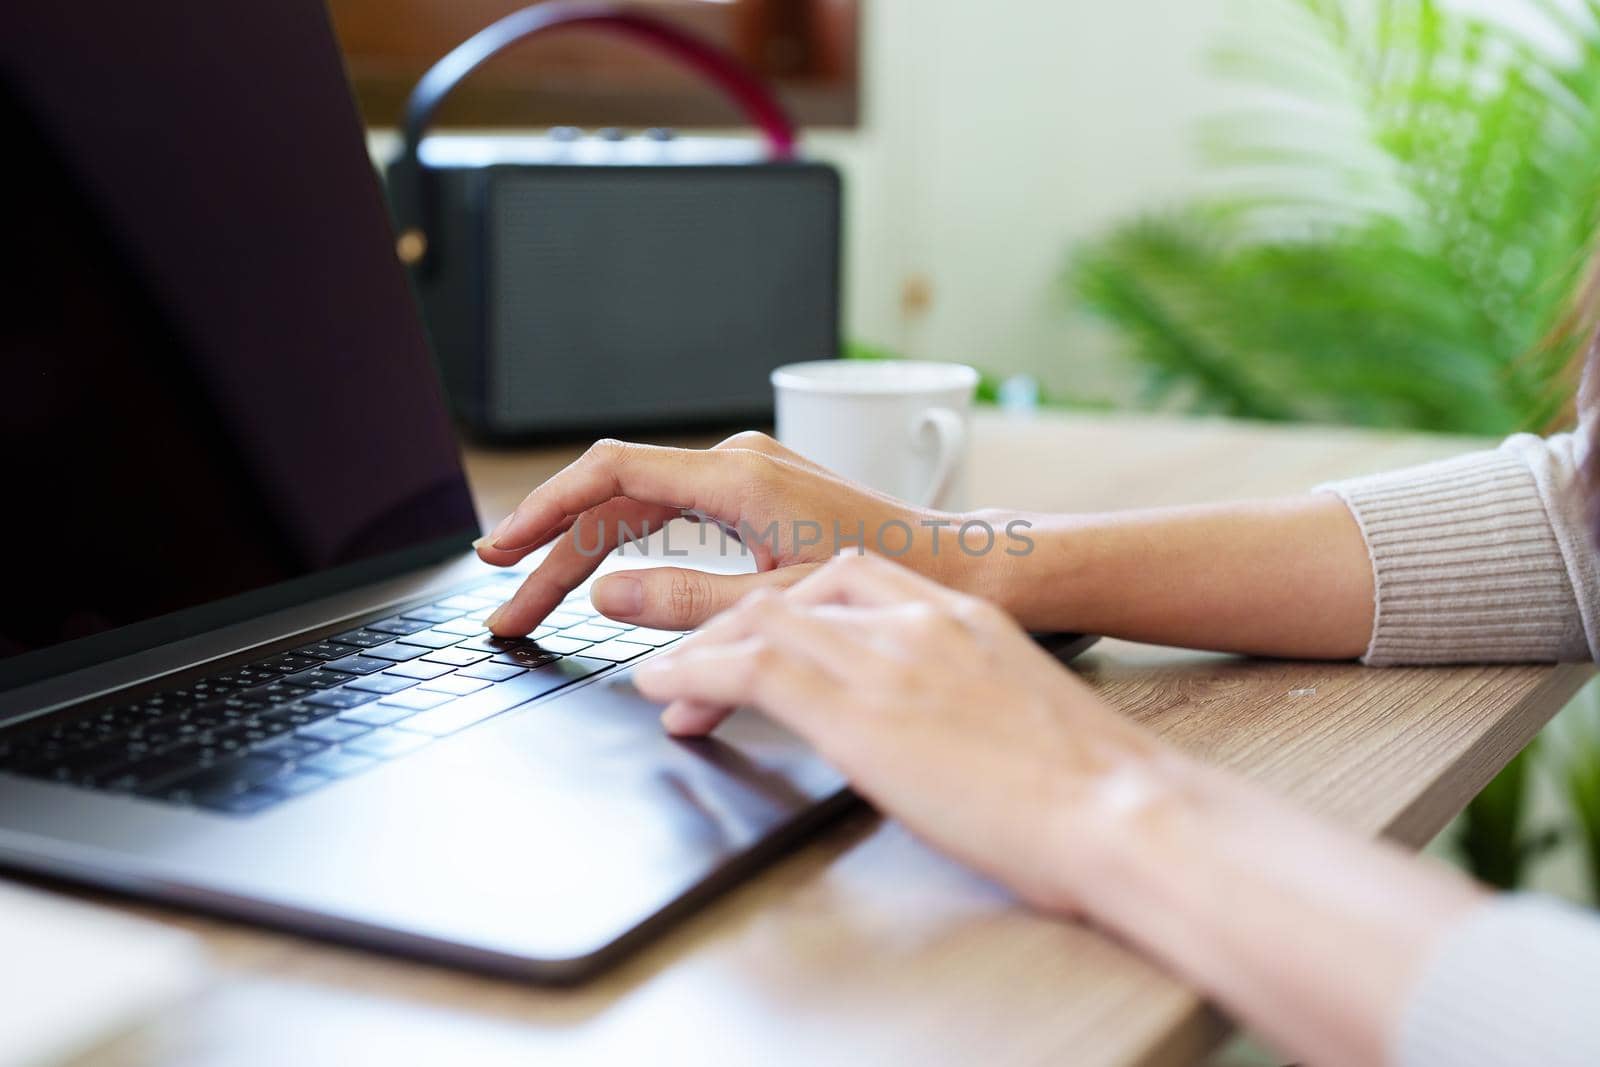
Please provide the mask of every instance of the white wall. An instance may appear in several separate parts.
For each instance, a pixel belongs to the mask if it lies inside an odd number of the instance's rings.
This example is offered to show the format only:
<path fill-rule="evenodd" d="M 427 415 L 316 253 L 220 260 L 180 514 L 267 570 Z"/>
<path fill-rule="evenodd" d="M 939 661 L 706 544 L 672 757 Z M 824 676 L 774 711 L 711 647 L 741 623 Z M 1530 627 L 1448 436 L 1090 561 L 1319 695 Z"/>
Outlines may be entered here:
<path fill-rule="evenodd" d="M 848 310 L 850 336 L 921 357 L 967 361 L 995 373 L 1033 372 L 1057 391 L 1119 392 L 1103 358 L 1103 338 L 1068 312 L 1058 279 L 1070 243 L 1140 209 L 1177 200 L 1195 186 L 1194 119 L 1212 107 L 1218 94 L 1205 73 L 1204 52 L 1216 39 L 1229 0 L 865 0 L 866 127 L 857 133 L 819 133 L 810 140 L 812 152 L 839 162 L 851 184 Z M 925 314 L 908 314 L 902 306 L 903 288 L 912 277 L 927 279 L 933 299 Z"/>

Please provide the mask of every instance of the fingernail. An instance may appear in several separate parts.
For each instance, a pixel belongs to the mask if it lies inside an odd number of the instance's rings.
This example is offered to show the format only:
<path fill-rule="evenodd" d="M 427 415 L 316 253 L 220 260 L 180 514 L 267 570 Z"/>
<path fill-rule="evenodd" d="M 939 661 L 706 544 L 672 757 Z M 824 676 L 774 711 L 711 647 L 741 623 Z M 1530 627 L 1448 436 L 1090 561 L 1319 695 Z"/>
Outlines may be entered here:
<path fill-rule="evenodd" d="M 487 547 L 492 547 L 492 536 L 486 535 L 480 537 L 472 542 L 472 547 L 476 550 L 481 550 Z"/>
<path fill-rule="evenodd" d="M 639 614 L 643 607 L 643 585 L 637 578 L 622 575 L 608 577 L 595 585 L 591 595 L 592 603 L 601 613 L 614 618 L 630 618 Z"/>
<path fill-rule="evenodd" d="M 505 610 L 505 606 L 498 607 L 486 617 L 484 623 L 485 627 L 493 631 Z"/>
<path fill-rule="evenodd" d="M 493 529 L 487 538 L 491 545 L 497 548 L 506 547 L 499 544 L 499 540 L 516 517 L 516 512 L 514 511 L 502 519 Z"/>

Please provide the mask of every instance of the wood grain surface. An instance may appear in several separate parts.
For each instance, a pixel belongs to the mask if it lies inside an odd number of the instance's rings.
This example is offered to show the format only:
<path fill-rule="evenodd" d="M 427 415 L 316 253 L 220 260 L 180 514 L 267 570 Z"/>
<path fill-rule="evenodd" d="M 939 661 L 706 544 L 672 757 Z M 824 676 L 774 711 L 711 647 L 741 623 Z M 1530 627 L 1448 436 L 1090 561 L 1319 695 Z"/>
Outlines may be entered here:
<path fill-rule="evenodd" d="M 1190 991 L 1095 930 L 1030 915 L 999 890 L 923 847 L 895 825 L 861 813 L 716 903 L 601 980 L 571 991 L 532 988 L 143 906 L 127 909 L 199 932 L 215 953 L 216 979 L 200 1000 L 90 1057 L 94 1064 L 619 1064 L 641 1062 L 844 1064 L 1184 1064 L 1200 1059 L 1228 1032 L 1227 1024 Z M 1587 667 L 1465 668 L 1377 671 L 1350 664 L 1267 662 L 1103 641 L 1077 667 L 1119 708 L 1179 746 L 1236 770 L 1352 827 L 1418 846 L 1439 830 L 1588 678 Z M 985 416 L 978 418 L 972 482 L 978 504 L 1084 511 L 1288 493 L 1334 478 L 1426 461 L 1485 446 L 1478 440 L 1127 416 Z M 575 447 L 519 452 L 469 452 L 466 458 L 485 519 L 497 519 L 531 486 L 577 454 Z"/>

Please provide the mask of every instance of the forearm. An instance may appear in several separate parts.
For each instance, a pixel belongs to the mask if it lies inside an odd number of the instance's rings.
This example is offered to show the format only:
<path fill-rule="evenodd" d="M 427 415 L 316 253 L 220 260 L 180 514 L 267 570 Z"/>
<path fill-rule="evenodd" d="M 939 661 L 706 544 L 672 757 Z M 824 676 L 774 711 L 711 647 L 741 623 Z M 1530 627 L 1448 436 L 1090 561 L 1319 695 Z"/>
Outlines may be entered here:
<path fill-rule="evenodd" d="M 1151 773 L 1160 775 L 1148 792 L 1162 798 L 1134 813 L 1103 818 L 1093 846 L 1062 857 L 1082 881 L 1073 895 L 1089 915 L 1197 986 L 1287 1054 L 1320 1064 L 1384 1063 L 1423 967 L 1445 933 L 1488 897 L 1456 873 L 1362 838 L 1300 812 L 1262 789 L 1169 755 L 1170 766 Z"/>
<path fill-rule="evenodd" d="M 1034 544 L 1025 554 L 994 553 L 975 563 L 966 580 L 980 593 L 1003 605 L 1029 629 L 1088 632 L 1153 643 L 1288 657 L 1351 658 L 1364 652 L 1371 633 L 1374 598 L 1372 569 L 1361 532 L 1345 505 L 1329 493 L 1280 500 L 1082 516 L 1019 515 L 1034 525 L 1025 532 Z M 992 513 L 985 520 L 1002 525 L 1013 517 Z"/>

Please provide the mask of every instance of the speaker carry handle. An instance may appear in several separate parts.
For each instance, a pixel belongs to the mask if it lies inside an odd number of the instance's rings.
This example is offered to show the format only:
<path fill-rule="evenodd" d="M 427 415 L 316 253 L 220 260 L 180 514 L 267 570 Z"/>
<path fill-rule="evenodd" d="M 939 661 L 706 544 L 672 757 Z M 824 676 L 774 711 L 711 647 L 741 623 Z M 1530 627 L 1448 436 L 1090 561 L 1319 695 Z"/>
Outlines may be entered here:
<path fill-rule="evenodd" d="M 408 98 L 403 125 L 403 145 L 389 172 L 389 195 L 398 227 L 397 252 L 402 261 L 419 274 L 429 270 L 430 231 L 436 216 L 432 183 L 420 157 L 421 144 L 437 108 L 458 85 L 487 60 L 528 37 L 551 30 L 585 26 L 633 38 L 675 58 L 717 85 L 763 132 L 774 162 L 795 158 L 797 127 L 771 91 L 736 59 L 706 41 L 667 22 L 615 4 L 558 1 L 535 4 L 505 16 L 458 45 L 424 74 Z"/>

